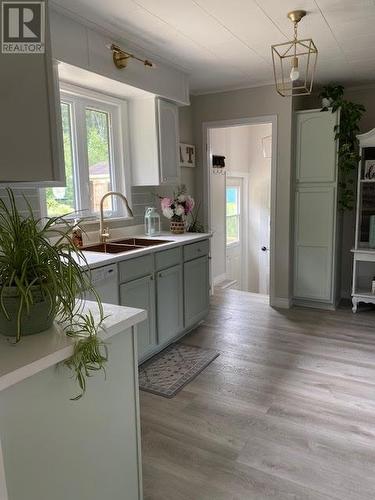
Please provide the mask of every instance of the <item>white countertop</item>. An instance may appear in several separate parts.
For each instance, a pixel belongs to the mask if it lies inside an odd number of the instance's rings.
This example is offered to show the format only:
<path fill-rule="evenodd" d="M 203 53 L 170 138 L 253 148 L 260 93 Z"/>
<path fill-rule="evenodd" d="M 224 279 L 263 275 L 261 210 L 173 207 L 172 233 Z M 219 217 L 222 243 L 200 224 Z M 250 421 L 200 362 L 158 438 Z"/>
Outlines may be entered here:
<path fill-rule="evenodd" d="M 38 334 L 23 337 L 17 345 L 12 344 L 9 338 L 0 335 L 0 391 L 5 389 L 33 375 L 70 357 L 73 352 L 74 340 L 63 333 L 61 327 L 55 324 L 50 329 Z M 100 332 L 100 337 L 106 339 L 125 331 L 147 318 L 147 312 L 143 310 L 127 307 L 107 304 L 103 304 L 104 313 L 107 317 L 103 324 L 103 328 Z M 98 309 L 96 303 L 87 301 L 85 305 L 85 310 L 91 310 L 94 316 L 98 318 Z"/>
<path fill-rule="evenodd" d="M 176 235 L 169 232 L 163 232 L 153 238 L 142 235 L 129 236 L 129 238 L 136 238 L 162 240 L 168 240 L 168 243 L 160 244 L 151 247 L 147 247 L 116 254 L 109 254 L 98 252 L 84 251 L 84 255 L 90 268 L 100 267 L 100 266 L 137 257 L 143 255 L 152 253 L 187 244 L 203 240 L 211 237 L 212 233 L 185 233 L 180 235 Z M 113 242 L 121 238 L 113 238 Z M 126 235 L 123 239 L 127 238 Z"/>

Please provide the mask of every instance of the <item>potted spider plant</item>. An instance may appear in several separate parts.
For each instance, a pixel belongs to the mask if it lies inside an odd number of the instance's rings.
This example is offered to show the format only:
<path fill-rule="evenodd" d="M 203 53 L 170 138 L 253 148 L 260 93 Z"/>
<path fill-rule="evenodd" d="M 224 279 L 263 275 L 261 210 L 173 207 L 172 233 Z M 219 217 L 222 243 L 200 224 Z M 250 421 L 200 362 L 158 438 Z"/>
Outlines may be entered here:
<path fill-rule="evenodd" d="M 11 189 L 7 189 L 8 198 L 6 202 L 0 198 L 0 333 L 13 338 L 17 344 L 24 335 L 30 335 L 46 330 L 56 321 L 61 324 L 66 334 L 76 338 L 74 354 L 66 363 L 75 373 L 81 391 L 80 398 L 86 387 L 85 378 L 93 371 L 103 369 L 103 365 L 107 358 L 106 348 L 96 334 L 103 318 L 103 312 L 100 300 L 91 283 L 90 275 L 84 255 L 74 244 L 71 238 L 72 226 L 61 217 L 55 217 L 40 219 L 36 217 L 26 199 L 28 210 L 27 216 L 23 216 L 17 208 L 14 195 Z M 89 290 L 97 299 L 100 315 L 100 322 L 96 325 L 91 314 L 82 314 L 85 295 Z"/>

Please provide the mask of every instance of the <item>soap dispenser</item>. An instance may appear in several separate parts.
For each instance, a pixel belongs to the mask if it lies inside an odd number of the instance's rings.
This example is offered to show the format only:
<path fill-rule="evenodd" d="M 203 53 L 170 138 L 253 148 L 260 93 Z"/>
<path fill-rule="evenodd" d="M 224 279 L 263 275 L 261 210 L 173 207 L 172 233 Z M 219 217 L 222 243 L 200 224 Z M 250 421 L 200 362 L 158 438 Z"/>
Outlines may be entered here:
<path fill-rule="evenodd" d="M 160 216 L 155 207 L 148 207 L 145 211 L 144 221 L 145 231 L 145 235 L 151 237 L 160 234 L 161 223 L 160 220 Z"/>

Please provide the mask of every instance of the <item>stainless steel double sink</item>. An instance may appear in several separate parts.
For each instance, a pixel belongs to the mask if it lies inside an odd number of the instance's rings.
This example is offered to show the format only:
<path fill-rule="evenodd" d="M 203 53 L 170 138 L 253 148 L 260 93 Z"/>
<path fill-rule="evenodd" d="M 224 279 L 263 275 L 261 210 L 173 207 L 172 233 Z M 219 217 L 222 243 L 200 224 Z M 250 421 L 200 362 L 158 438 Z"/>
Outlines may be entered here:
<path fill-rule="evenodd" d="M 128 238 L 125 239 L 90 245 L 85 246 L 80 250 L 87 251 L 115 254 L 122 253 L 138 249 L 150 247 L 172 242 L 169 240 L 146 239 L 140 238 Z"/>

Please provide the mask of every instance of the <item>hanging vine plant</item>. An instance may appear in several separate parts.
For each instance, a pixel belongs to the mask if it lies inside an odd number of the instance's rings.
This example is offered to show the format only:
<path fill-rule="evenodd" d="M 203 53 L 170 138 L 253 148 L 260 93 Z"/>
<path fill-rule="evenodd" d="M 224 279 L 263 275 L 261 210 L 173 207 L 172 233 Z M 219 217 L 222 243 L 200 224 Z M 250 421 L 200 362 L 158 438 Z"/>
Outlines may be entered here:
<path fill-rule="evenodd" d="M 340 124 L 335 126 L 335 138 L 338 142 L 339 197 L 339 208 L 344 211 L 353 209 L 355 204 L 355 175 L 360 161 L 359 146 L 357 135 L 360 131 L 359 126 L 360 121 L 365 111 L 365 106 L 344 99 L 344 87 L 340 85 L 326 85 L 320 95 L 322 102 L 322 111 L 328 111 L 330 108 L 333 113 L 340 110 Z"/>

